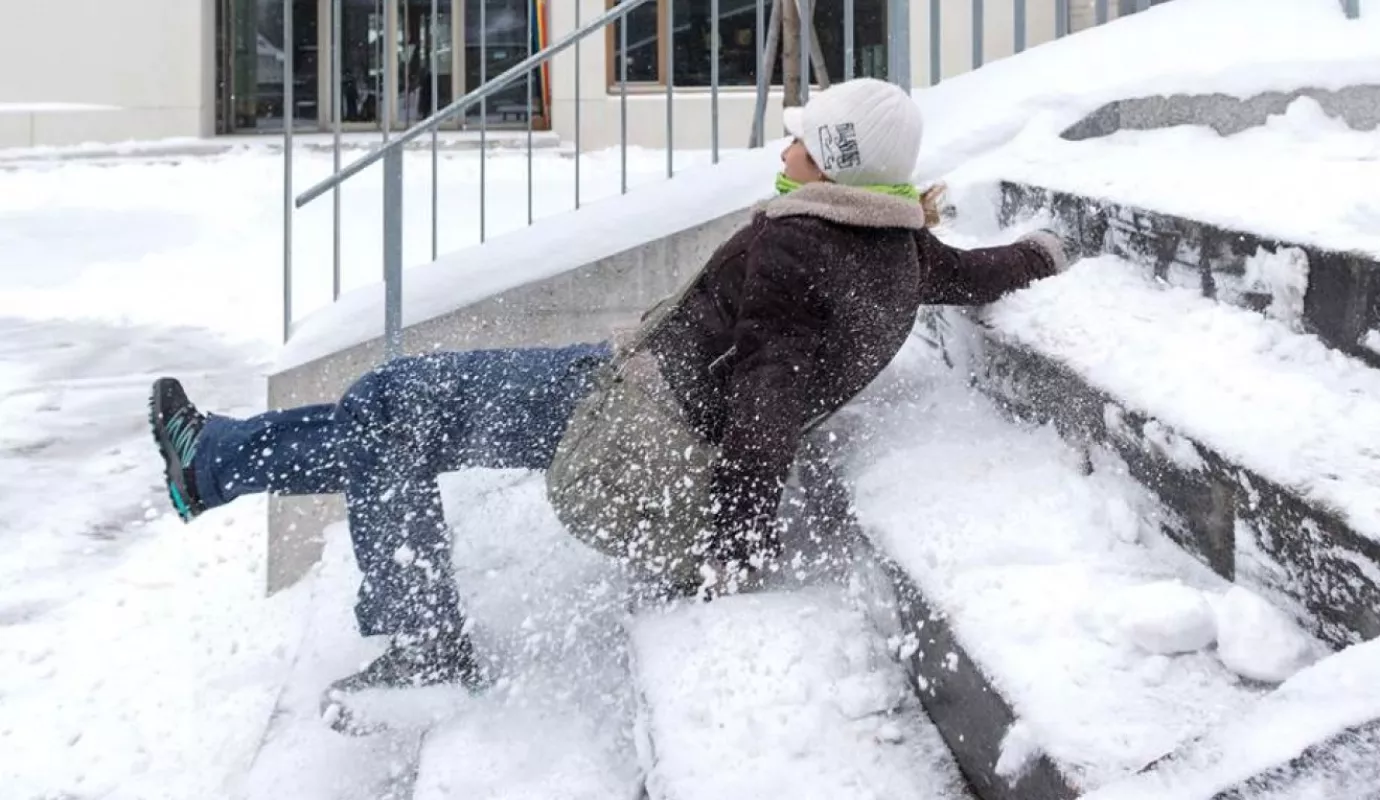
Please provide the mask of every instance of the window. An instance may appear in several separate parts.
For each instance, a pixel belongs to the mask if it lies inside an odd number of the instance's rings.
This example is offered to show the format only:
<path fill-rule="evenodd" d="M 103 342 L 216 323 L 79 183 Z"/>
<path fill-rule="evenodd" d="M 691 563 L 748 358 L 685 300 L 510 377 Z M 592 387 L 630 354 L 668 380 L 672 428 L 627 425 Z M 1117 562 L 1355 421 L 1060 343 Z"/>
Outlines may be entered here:
<path fill-rule="evenodd" d="M 711 23 L 708 0 L 654 0 L 631 12 L 625 20 L 610 26 L 608 37 L 609 85 L 617 85 L 620 79 L 620 26 L 627 24 L 627 82 L 663 85 L 668 50 L 663 39 L 668 13 L 674 22 L 673 84 L 678 87 L 710 87 L 711 74 Z M 720 87 L 748 87 L 757 85 L 757 0 L 719 0 Z M 854 0 L 854 75 L 886 78 L 886 0 Z M 823 55 L 828 79 L 835 82 L 844 78 L 844 0 L 814 0 L 814 29 Z M 782 85 L 779 48 L 772 70 L 772 85 Z M 771 0 L 764 0 L 764 17 L 769 19 Z M 811 81 L 818 86 L 819 78 L 812 64 Z M 622 0 L 610 0 L 610 7 Z"/>
<path fill-rule="evenodd" d="M 610 71 L 609 83 L 618 83 L 621 78 L 620 49 L 622 45 L 622 28 L 626 25 L 626 80 L 631 83 L 659 83 L 661 78 L 662 62 L 659 31 L 662 25 L 663 0 L 656 0 L 645 4 L 632 12 L 609 28 L 608 48 Z M 610 7 L 618 3 L 612 2 Z"/>

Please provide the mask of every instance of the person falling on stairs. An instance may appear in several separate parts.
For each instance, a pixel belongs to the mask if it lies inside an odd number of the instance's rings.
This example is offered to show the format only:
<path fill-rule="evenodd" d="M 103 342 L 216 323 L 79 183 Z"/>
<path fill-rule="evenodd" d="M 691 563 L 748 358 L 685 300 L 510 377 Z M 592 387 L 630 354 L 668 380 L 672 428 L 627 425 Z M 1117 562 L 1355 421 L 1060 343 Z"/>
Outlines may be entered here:
<path fill-rule="evenodd" d="M 1057 233 L 1042 230 L 1010 245 L 964 251 L 944 244 L 928 229 L 938 223 L 937 191 L 921 194 L 911 182 L 921 143 L 922 121 L 918 106 L 898 87 L 866 77 L 838 84 L 785 114 L 790 135 L 774 197 L 754 209 L 750 223 L 729 237 L 682 289 L 647 312 L 636 330 L 608 341 L 568 346 L 439 353 L 397 359 L 361 377 L 336 403 L 275 410 L 245 420 L 201 412 L 172 377 L 154 383 L 149 416 L 175 510 L 188 521 L 247 494 L 344 494 L 355 557 L 363 574 L 355 609 L 360 634 L 390 636 L 390 646 L 376 662 L 337 683 L 342 688 L 458 683 L 479 688 L 487 672 L 471 645 L 449 563 L 452 546 L 436 482 L 438 473 L 470 468 L 547 470 L 548 497 L 569 533 L 626 565 L 664 596 L 712 597 L 742 588 L 775 569 L 780 549 L 775 516 L 786 476 L 804 433 L 837 410 L 875 378 L 898 352 L 924 304 L 982 305 L 1065 268 L 1065 249 Z"/>

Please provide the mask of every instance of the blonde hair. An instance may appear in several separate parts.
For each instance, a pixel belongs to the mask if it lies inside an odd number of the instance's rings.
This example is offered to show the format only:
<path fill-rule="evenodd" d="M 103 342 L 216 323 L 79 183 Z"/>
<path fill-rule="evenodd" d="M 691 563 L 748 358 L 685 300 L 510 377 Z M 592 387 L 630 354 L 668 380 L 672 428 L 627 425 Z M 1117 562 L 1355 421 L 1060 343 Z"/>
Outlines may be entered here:
<path fill-rule="evenodd" d="M 932 185 L 921 193 L 920 202 L 922 207 L 925 227 L 930 228 L 939 225 L 942 220 L 942 208 L 947 188 L 943 182 Z"/>

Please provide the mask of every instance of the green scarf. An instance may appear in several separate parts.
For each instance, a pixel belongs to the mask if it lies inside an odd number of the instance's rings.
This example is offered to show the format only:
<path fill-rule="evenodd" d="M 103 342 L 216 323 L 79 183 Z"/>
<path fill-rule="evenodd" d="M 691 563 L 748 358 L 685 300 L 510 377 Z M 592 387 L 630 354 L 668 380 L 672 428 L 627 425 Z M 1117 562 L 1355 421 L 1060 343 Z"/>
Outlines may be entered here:
<path fill-rule="evenodd" d="M 918 202 L 921 196 L 919 190 L 912 184 L 876 184 L 859 187 L 865 190 Z M 789 178 L 783 173 L 778 173 L 775 183 L 777 192 L 781 195 L 788 194 L 800 188 L 802 184 Z"/>

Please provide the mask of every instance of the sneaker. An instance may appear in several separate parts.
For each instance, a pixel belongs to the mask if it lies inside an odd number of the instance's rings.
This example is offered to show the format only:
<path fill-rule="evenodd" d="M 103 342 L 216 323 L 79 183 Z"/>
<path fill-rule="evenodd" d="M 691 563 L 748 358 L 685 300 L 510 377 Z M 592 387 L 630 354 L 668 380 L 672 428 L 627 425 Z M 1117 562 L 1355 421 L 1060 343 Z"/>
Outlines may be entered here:
<path fill-rule="evenodd" d="M 492 684 L 490 673 L 478 664 L 469 636 L 449 634 L 428 639 L 412 636 L 395 636 L 387 650 L 361 671 L 328 685 L 321 699 L 320 717 L 336 732 L 351 736 L 367 736 L 419 725 L 418 720 L 404 707 L 399 718 L 396 698 L 378 706 L 377 698 L 371 703 L 367 698 L 368 690 L 452 686 L 457 686 L 469 693 L 476 693 Z M 428 715 L 437 709 L 429 704 L 423 728 L 432 721 Z M 432 696 L 427 703 L 435 703 L 440 699 Z"/>
<path fill-rule="evenodd" d="M 347 692 L 373 688 L 404 688 L 452 684 L 460 685 L 473 691 L 485 688 L 489 682 L 489 672 L 479 664 L 470 637 L 461 633 L 428 637 L 415 634 L 400 634 L 393 637 L 387 650 L 362 670 L 332 683 L 329 691 Z"/>
<path fill-rule="evenodd" d="M 183 522 L 189 522 L 206 509 L 196 490 L 195 476 L 191 465 L 197 449 L 206 418 L 188 399 L 180 383 L 173 378 L 161 378 L 153 384 L 149 405 L 149 420 L 154 438 L 165 463 L 165 478 L 171 502 Z"/>

